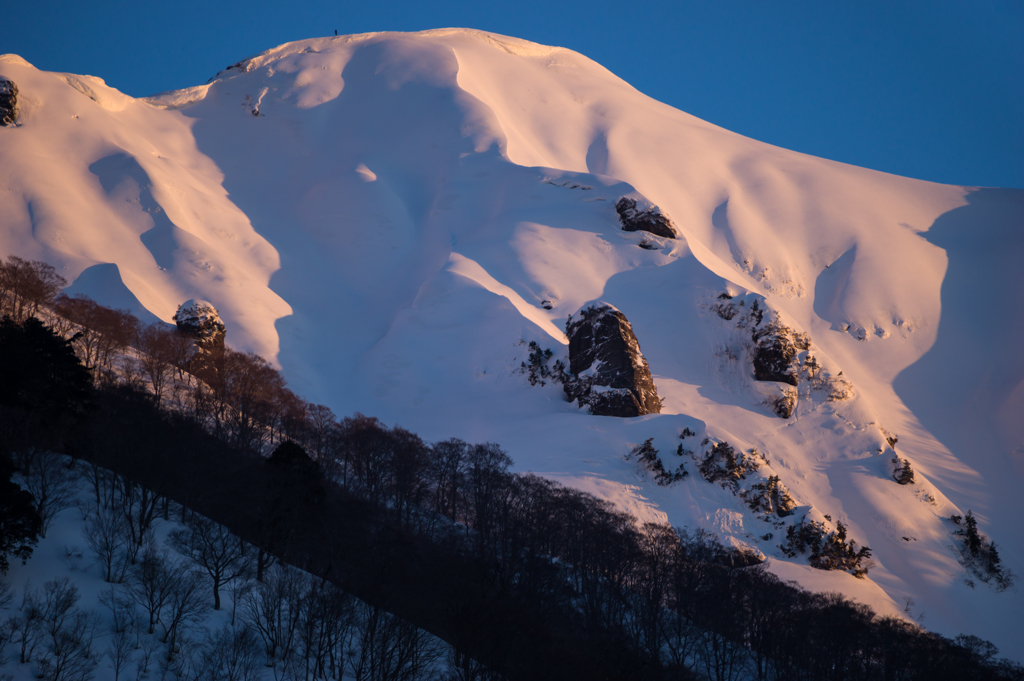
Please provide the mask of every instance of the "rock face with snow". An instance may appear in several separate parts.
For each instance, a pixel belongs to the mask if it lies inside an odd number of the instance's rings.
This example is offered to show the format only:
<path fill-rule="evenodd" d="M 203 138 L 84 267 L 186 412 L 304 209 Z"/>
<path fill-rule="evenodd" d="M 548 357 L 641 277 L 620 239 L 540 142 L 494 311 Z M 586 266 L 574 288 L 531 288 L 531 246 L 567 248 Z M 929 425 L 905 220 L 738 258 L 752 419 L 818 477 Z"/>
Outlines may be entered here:
<path fill-rule="evenodd" d="M 180 332 L 196 338 L 206 344 L 214 345 L 216 344 L 223 345 L 226 328 L 215 307 L 207 301 L 191 299 L 181 304 L 173 318 Z"/>
<path fill-rule="evenodd" d="M 645 209 L 638 207 L 636 198 L 622 197 L 615 205 L 623 230 L 628 232 L 645 231 L 662 237 L 674 239 L 677 235 L 672 222 L 655 207 Z"/>
<path fill-rule="evenodd" d="M 797 333 L 776 319 L 759 328 L 755 328 L 752 339 L 756 343 L 752 359 L 755 378 L 759 381 L 772 381 L 797 386 L 799 381 L 797 358 L 800 351 L 809 349 L 809 341 L 806 335 Z"/>
<path fill-rule="evenodd" d="M 755 387 L 755 392 L 763 398 L 762 403 L 768 405 L 781 418 L 787 419 L 794 415 L 801 394 L 823 397 L 830 402 L 844 401 L 853 397 L 853 385 L 839 372 L 837 376 L 814 355 L 809 334 L 800 331 L 784 321 L 778 309 L 761 296 L 753 296 L 753 300 L 735 301 L 729 294 L 722 294 L 708 307 L 720 318 L 735 325 L 737 337 L 740 343 L 730 352 L 737 356 L 742 353 L 747 357 Z"/>
<path fill-rule="evenodd" d="M 783 324 L 776 318 L 762 325 L 755 326 L 752 335 L 752 340 L 754 344 L 751 358 L 756 381 L 780 383 L 795 387 L 799 385 L 801 376 L 798 356 L 800 352 L 809 350 L 810 344 L 808 337 Z M 777 415 L 785 419 L 790 418 L 796 409 L 797 401 L 797 391 L 783 387 L 777 395 L 770 400 L 770 404 Z"/>
<path fill-rule="evenodd" d="M 172 318 L 181 333 L 195 339 L 195 352 L 190 361 L 193 373 L 209 382 L 215 378 L 219 359 L 223 357 L 225 350 L 226 327 L 214 306 L 207 301 L 191 299 L 181 304 Z"/>
<path fill-rule="evenodd" d="M 0 125 L 8 126 L 15 124 L 18 113 L 17 101 L 18 89 L 14 82 L 4 77 L 0 77 Z"/>
<path fill-rule="evenodd" d="M 585 306 L 569 318 L 565 332 L 569 340 L 570 371 L 568 379 L 564 383 L 564 390 L 570 401 L 578 400 L 580 406 L 588 406 L 592 414 L 606 416 L 631 417 L 661 412 L 661 402 L 648 366 L 629 321 L 619 310 L 605 303 L 593 303 Z"/>

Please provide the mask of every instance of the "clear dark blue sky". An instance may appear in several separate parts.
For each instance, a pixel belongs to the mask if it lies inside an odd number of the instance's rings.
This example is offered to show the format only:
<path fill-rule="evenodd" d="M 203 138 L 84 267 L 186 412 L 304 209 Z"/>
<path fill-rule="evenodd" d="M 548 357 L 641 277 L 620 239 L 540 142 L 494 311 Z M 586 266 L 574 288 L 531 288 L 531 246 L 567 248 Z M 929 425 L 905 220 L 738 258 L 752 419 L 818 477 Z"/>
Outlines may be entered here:
<path fill-rule="evenodd" d="M 202 83 L 225 66 L 284 42 L 318 36 L 388 30 L 408 31 L 454 26 L 477 28 L 576 50 L 599 62 L 650 96 L 728 129 L 787 148 L 902 175 L 955 184 L 1024 187 L 1024 0 L 833 1 L 613 1 L 521 0 L 517 2 L 379 0 L 375 2 L 200 1 L 146 2 L 35 0 L 5 3 L 0 51 L 18 53 L 41 69 L 96 75 L 135 97 Z"/>

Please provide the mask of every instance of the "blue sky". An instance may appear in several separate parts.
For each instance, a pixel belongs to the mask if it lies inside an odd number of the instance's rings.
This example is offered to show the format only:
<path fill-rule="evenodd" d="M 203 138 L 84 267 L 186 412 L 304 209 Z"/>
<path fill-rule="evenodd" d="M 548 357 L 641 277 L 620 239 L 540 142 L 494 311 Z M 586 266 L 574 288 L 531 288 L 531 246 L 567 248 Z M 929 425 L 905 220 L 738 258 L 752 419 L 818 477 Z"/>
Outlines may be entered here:
<path fill-rule="evenodd" d="M 0 51 L 20 54 L 41 69 L 96 75 L 135 97 L 202 83 L 225 66 L 284 42 L 316 36 L 384 30 L 408 31 L 453 26 L 476 28 L 574 49 L 599 62 L 648 95 L 721 126 L 779 146 L 902 175 L 955 184 L 1024 187 L 1024 2 L 1013 0 L 902 2 L 708 1 L 560 2 L 525 0 L 516 3 L 379 1 L 375 2 L 195 1 L 145 2 L 33 0 L 5 7 Z"/>

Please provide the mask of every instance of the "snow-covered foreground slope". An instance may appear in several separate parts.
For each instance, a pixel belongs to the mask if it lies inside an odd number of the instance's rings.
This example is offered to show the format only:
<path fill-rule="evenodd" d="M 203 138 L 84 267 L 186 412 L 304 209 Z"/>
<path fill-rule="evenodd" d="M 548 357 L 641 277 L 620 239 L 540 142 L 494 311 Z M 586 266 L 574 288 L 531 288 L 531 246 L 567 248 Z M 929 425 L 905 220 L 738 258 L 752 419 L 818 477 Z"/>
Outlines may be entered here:
<path fill-rule="evenodd" d="M 41 72 L 14 56 L 0 57 L 0 74 L 16 82 L 21 94 L 20 126 L 0 129 L 0 252 L 54 263 L 76 291 L 168 321 L 178 303 L 193 297 L 214 302 L 228 326 L 228 343 L 277 360 L 295 391 L 344 415 L 360 410 L 432 438 L 501 442 L 518 466 L 610 498 L 640 518 L 703 527 L 764 552 L 777 573 L 813 589 L 842 591 L 886 613 L 903 612 L 944 634 L 971 633 L 995 642 L 1006 656 L 1024 659 L 1023 599 L 1016 588 L 1000 593 L 962 568 L 948 516 L 973 510 L 1009 568 L 1023 574 L 1024 378 L 1021 259 L 1024 255 L 1024 191 L 937 186 L 774 148 L 729 132 L 650 99 L 587 58 L 569 51 L 473 31 L 443 30 L 416 34 L 379 34 L 311 40 L 283 45 L 222 72 L 207 85 L 136 101 L 89 77 Z M 564 320 L 593 298 L 615 305 L 631 321 L 664 403 L 662 413 L 628 420 L 593 416 L 567 403 L 559 385 L 532 386 L 518 370 L 532 340 L 565 360 Z M 799 505 L 796 515 L 773 523 L 758 517 L 734 492 L 703 480 L 688 456 L 689 479 L 663 488 L 623 456 L 648 437 L 672 466 L 684 427 L 698 432 L 689 449 L 707 437 L 760 452 L 768 463 L 743 485 L 777 474 Z M 853 385 L 850 398 L 836 401 L 802 383 L 795 415 L 782 420 L 764 402 L 779 385 L 754 382 L 742 320 L 755 300 L 808 337 L 819 365 Z M 787 526 L 804 515 L 846 524 L 853 539 L 872 548 L 875 564 L 866 578 L 811 569 L 805 557 L 786 558 L 778 548 Z M 621 231 L 614 205 L 625 194 L 659 206 L 682 234 L 675 240 Z M 918 473 L 914 486 L 894 483 L 887 436 Z M 713 310 L 724 292 L 743 313 L 728 321 Z"/>
<path fill-rule="evenodd" d="M 142 514 L 136 493 L 134 501 L 126 501 L 121 492 L 123 481 L 107 470 L 80 465 L 50 479 L 52 522 L 26 562 L 10 556 L 10 570 L 0 577 L 0 621 L 6 629 L 0 641 L 0 678 L 9 681 L 55 678 L 109 681 L 163 678 L 274 680 L 293 677 L 329 657 L 339 665 L 331 671 L 339 681 L 365 678 L 368 656 L 383 649 L 392 654 L 380 666 L 410 674 L 418 666 L 421 678 L 439 678 L 447 669 L 449 648 L 442 640 L 341 590 L 326 580 L 289 565 L 274 561 L 261 582 L 256 582 L 255 547 L 243 556 L 230 550 L 242 542 L 232 532 L 193 513 L 181 522 L 187 511 L 174 502 L 156 513 L 145 533 L 145 547 L 133 549 L 136 560 L 131 560 L 126 515 L 138 523 Z M 212 562 L 209 554 L 185 555 L 175 533 L 184 535 L 184 547 L 195 527 L 205 527 L 219 552 Z M 211 573 L 204 564 L 234 578 L 219 583 L 220 609 L 215 609 Z M 283 612 L 288 615 L 283 636 L 268 621 Z M 419 657 L 395 651 L 399 636 Z M 98 503 L 96 489 L 102 489 L 103 504 Z M 288 646 L 269 642 L 287 638 Z M 55 465 L 66 466 L 71 462 L 61 458 Z"/>

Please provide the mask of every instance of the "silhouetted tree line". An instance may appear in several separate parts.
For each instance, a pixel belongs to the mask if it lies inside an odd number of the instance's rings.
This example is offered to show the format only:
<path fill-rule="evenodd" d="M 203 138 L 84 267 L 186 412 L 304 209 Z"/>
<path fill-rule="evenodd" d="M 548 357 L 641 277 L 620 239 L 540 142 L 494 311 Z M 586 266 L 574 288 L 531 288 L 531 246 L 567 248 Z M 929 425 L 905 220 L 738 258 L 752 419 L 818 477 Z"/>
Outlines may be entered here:
<path fill-rule="evenodd" d="M 133 486 L 135 495 L 150 494 L 150 502 L 132 501 L 139 538 L 145 534 L 146 519 L 170 511 L 169 499 L 226 527 L 258 550 L 257 571 L 264 582 L 278 560 L 295 565 L 443 638 L 454 647 L 452 666 L 462 679 L 687 679 L 699 674 L 721 681 L 751 675 L 759 679 L 1020 679 L 1024 673 L 1019 665 L 995 660 L 992 646 L 972 637 L 944 638 L 897 618 L 883 617 L 837 594 L 812 594 L 781 581 L 745 553 L 725 548 L 708 535 L 652 524 L 644 525 L 593 496 L 532 475 L 510 473 L 510 457 L 495 444 L 470 444 L 454 439 L 429 445 L 408 431 L 359 414 L 339 420 L 326 407 L 307 404 L 289 391 L 278 373 L 257 357 L 234 352 L 238 367 L 228 367 L 227 352 L 220 386 L 187 381 L 174 400 L 161 399 L 140 385 L 103 379 L 75 388 L 71 415 L 53 433 L 32 416 L 48 406 L 17 399 L 0 407 L 0 442 L 10 453 L 35 450 L 41 442 L 112 473 L 115 483 L 97 481 L 97 495 L 109 494 L 108 485 Z M 6 371 L 7 350 L 0 347 L 0 371 Z M 278 442 L 271 457 L 259 455 Z M 195 536 L 179 543 L 188 551 Z"/>
<path fill-rule="evenodd" d="M 67 281 L 57 273 L 51 265 L 40 261 L 28 261 L 10 254 L 6 261 L 0 260 L 0 316 L 9 316 L 16 322 L 21 322 L 29 317 L 38 315 L 40 310 L 48 306 L 57 294 L 67 285 Z"/>

